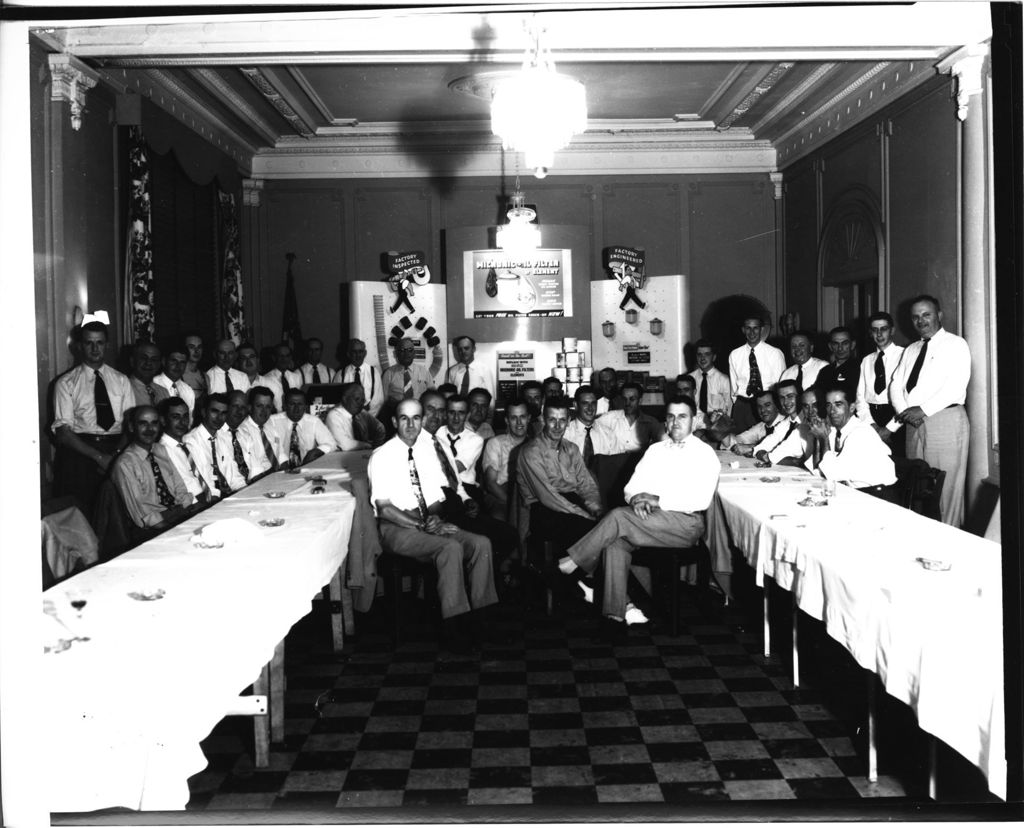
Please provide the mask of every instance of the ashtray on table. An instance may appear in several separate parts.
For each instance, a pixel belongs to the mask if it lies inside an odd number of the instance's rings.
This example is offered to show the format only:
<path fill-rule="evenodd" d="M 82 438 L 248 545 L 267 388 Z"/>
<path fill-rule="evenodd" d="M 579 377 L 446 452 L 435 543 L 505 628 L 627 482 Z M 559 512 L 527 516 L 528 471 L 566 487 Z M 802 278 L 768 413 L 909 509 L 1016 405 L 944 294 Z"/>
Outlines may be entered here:
<path fill-rule="evenodd" d="M 265 527 L 279 527 L 285 523 L 285 519 L 278 517 L 276 518 L 270 518 L 259 520 L 258 525 Z"/>
<path fill-rule="evenodd" d="M 128 595 L 135 600 L 142 601 L 152 601 L 162 599 L 166 594 L 164 589 L 160 588 L 154 589 L 143 589 L 136 591 L 129 592 Z"/>
<path fill-rule="evenodd" d="M 914 559 L 925 569 L 931 571 L 947 571 L 951 569 L 951 563 L 946 561 L 921 557 Z"/>
<path fill-rule="evenodd" d="M 781 476 L 770 476 L 766 475 L 760 477 L 759 480 L 766 483 L 777 483 L 781 481 Z"/>
<path fill-rule="evenodd" d="M 287 494 L 283 491 L 267 491 L 264 496 L 268 498 L 283 498 Z"/>

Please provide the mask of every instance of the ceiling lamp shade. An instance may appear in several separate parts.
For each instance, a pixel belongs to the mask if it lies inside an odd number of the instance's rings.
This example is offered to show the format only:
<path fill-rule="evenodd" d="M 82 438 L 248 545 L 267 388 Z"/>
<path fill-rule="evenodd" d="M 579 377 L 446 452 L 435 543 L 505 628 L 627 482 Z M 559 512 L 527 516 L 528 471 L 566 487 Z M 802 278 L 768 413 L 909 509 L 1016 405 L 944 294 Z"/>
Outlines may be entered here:
<path fill-rule="evenodd" d="M 525 205 L 525 195 L 519 188 L 517 179 L 517 186 L 511 200 L 511 205 L 507 212 L 508 224 L 499 226 L 496 233 L 496 240 L 499 248 L 511 254 L 528 253 L 534 251 L 539 248 L 541 241 L 540 229 L 532 223 L 536 216 L 536 212 L 531 208 Z"/>
<path fill-rule="evenodd" d="M 566 146 L 574 134 L 585 131 L 587 124 L 586 96 L 583 84 L 557 72 L 550 54 L 540 43 L 541 28 L 533 28 L 533 46 L 526 51 L 521 72 L 496 83 L 491 106 L 492 132 L 501 138 L 504 149 L 523 153 L 526 166 L 533 169 L 536 178 L 544 178 L 552 165 L 554 152 Z"/>

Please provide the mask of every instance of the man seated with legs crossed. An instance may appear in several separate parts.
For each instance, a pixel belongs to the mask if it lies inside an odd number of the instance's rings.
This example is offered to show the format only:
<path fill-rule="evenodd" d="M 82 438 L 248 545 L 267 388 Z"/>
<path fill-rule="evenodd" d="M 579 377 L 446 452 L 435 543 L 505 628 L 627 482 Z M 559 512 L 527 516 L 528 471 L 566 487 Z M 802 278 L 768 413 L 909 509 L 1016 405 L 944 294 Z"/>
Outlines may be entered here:
<path fill-rule="evenodd" d="M 714 450 L 691 434 L 697 405 L 691 397 L 679 397 L 669 402 L 665 423 L 667 438 L 651 445 L 637 466 L 624 491 L 628 506 L 613 509 L 588 533 L 568 549 L 568 555 L 559 562 L 560 570 L 570 575 L 578 569 L 591 575 L 603 561 L 604 575 L 602 614 L 616 622 L 643 623 L 648 619 L 628 602 L 627 586 L 633 549 L 642 546 L 669 547 L 691 547 L 703 535 L 705 527 L 704 513 L 710 504 L 718 483 L 721 464 Z M 585 587 L 584 593 L 592 600 L 592 593 Z"/>
<path fill-rule="evenodd" d="M 496 602 L 491 543 L 487 538 L 460 529 L 440 517 L 445 501 L 444 487 L 447 483 L 430 436 L 422 434 L 423 408 L 419 401 L 407 398 L 397 404 L 393 421 L 397 434 L 372 454 L 368 468 L 372 504 L 377 515 L 383 548 L 390 553 L 435 563 L 438 579 L 438 590 L 448 647 L 456 651 L 468 650 L 470 633 L 479 634 L 482 627 L 481 611 Z M 476 617 L 469 619 L 471 607 Z"/>

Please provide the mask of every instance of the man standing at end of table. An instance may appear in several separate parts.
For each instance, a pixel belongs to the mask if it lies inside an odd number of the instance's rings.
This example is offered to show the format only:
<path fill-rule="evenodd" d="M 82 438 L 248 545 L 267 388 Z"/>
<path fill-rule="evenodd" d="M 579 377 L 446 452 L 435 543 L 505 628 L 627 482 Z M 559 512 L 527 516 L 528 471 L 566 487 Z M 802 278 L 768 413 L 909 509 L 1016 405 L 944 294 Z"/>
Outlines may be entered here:
<path fill-rule="evenodd" d="M 643 623 L 647 620 L 638 609 L 628 602 L 627 587 L 632 551 L 641 546 L 672 547 L 691 547 L 700 539 L 705 529 L 704 514 L 716 490 L 720 472 L 720 463 L 714 450 L 691 434 L 697 406 L 691 397 L 678 397 L 669 402 L 665 422 L 668 438 L 651 445 L 639 463 L 624 490 L 627 506 L 614 509 L 602 518 L 594 528 L 568 549 L 568 555 L 559 561 L 560 571 L 570 575 L 578 568 L 591 575 L 602 560 L 604 569 L 603 614 L 614 622 Z M 593 601 L 593 593 L 584 584 L 584 594 L 588 601 Z"/>
<path fill-rule="evenodd" d="M 781 350 L 760 340 L 765 323 L 759 316 L 751 316 L 744 319 L 741 329 L 747 344 L 734 349 L 729 356 L 729 370 L 732 389 L 732 418 L 738 431 L 746 430 L 757 422 L 754 403 L 759 393 L 770 388 L 778 380 L 785 369 L 785 358 Z"/>
<path fill-rule="evenodd" d="M 393 425 L 397 434 L 372 454 L 368 467 L 371 499 L 378 521 L 384 549 L 393 554 L 433 562 L 438 574 L 438 589 L 447 642 L 451 650 L 462 651 L 468 650 L 470 634 L 481 629 L 480 611 L 497 602 L 494 581 L 491 543 L 487 538 L 460 529 L 440 517 L 445 501 L 444 487 L 447 481 L 431 439 L 422 439 L 423 409 L 418 400 L 408 399 L 397 403 Z"/>
<path fill-rule="evenodd" d="M 943 317 L 938 298 L 922 294 L 911 303 L 911 319 L 922 339 L 907 346 L 890 384 L 890 398 L 897 417 L 886 427 L 894 433 L 902 422 L 907 426 L 906 454 L 909 459 L 922 459 L 930 466 L 947 472 L 940 500 L 941 521 L 960 528 L 964 514 L 964 494 L 970 426 L 964 404 L 971 371 L 971 357 L 968 344 L 964 339 L 945 330 L 942 323 Z"/>

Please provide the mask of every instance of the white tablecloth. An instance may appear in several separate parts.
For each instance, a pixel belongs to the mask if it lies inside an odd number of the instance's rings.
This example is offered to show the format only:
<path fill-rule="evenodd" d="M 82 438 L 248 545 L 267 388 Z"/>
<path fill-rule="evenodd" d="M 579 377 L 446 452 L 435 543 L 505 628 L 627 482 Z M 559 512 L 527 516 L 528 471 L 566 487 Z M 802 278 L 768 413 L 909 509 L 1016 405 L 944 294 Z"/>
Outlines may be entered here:
<path fill-rule="evenodd" d="M 827 507 L 799 506 L 798 502 L 821 483 L 796 469 L 764 469 L 724 469 L 717 496 L 731 539 L 754 569 L 758 585 L 767 575 L 793 594 L 798 608 L 824 623 L 829 634 L 845 647 L 861 666 L 878 674 L 888 693 L 912 707 L 922 729 L 940 738 L 985 772 L 992 792 L 1005 799 L 1006 777 L 1003 701 L 1001 546 L 841 485 Z M 928 571 L 916 560 L 919 556 L 951 563 L 949 571 Z M 761 482 L 768 474 L 782 477 L 778 483 Z"/>
<path fill-rule="evenodd" d="M 339 471 L 329 479 L 326 493 L 314 495 L 303 476 L 275 473 L 130 552 L 61 583 L 44 594 L 74 633 L 91 639 L 74 642 L 68 650 L 44 655 L 40 717 L 48 759 L 47 794 L 51 810 L 77 812 L 117 806 L 150 810 L 183 809 L 189 797 L 187 778 L 207 766 L 199 745 L 243 689 L 255 680 L 293 623 L 309 611 L 310 601 L 345 560 L 354 509 L 353 497 L 342 486 L 346 474 Z M 284 526 L 257 529 L 261 540 L 253 544 L 212 549 L 194 548 L 188 539 L 199 527 L 224 518 L 241 518 L 252 523 L 269 517 L 285 517 Z M 88 600 L 80 622 L 68 605 L 68 590 L 86 591 Z M 129 593 L 158 589 L 166 593 L 161 600 L 137 601 Z M 286 497 L 271 500 L 262 495 L 269 490 L 287 491 Z M 55 622 L 44 614 L 50 636 Z"/>

